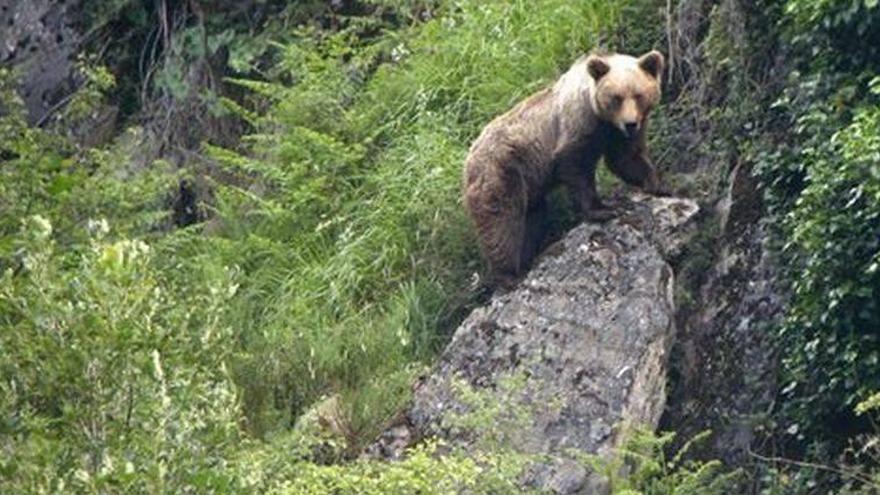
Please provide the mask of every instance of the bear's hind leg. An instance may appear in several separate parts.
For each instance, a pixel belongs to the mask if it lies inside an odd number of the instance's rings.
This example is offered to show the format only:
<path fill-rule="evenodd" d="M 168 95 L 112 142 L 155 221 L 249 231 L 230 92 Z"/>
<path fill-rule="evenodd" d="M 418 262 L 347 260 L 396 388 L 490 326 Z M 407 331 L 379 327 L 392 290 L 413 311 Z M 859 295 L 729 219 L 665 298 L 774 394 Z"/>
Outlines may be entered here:
<path fill-rule="evenodd" d="M 489 284 L 509 289 L 516 283 L 524 267 L 522 247 L 526 238 L 526 219 L 523 213 L 509 211 L 490 219 L 478 226 L 484 254 L 489 265 L 490 275 Z"/>
<path fill-rule="evenodd" d="M 476 227 L 483 255 L 487 262 L 490 273 L 489 284 L 495 286 L 510 287 L 514 285 L 523 268 L 522 256 L 523 246 L 526 234 L 526 204 L 524 186 L 519 178 L 501 175 L 501 177 L 491 177 L 477 180 L 468 186 L 465 199 L 467 207 Z"/>

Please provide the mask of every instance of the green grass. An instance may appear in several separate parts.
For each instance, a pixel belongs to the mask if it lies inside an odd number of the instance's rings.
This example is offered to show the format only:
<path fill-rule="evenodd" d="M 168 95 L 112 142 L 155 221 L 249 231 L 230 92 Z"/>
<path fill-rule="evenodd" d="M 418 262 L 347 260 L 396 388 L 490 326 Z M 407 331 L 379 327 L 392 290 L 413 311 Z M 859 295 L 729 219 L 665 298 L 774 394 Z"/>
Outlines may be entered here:
<path fill-rule="evenodd" d="M 256 200 L 243 191 L 227 190 L 228 209 L 221 209 L 233 257 L 224 261 L 246 267 L 249 282 L 240 301 L 253 361 L 243 365 L 243 381 L 265 384 L 245 391 L 253 408 L 247 412 L 259 431 L 266 431 L 261 414 L 288 406 L 294 414 L 329 390 L 350 398 L 350 419 L 358 437 L 369 438 L 387 414 L 406 397 L 387 396 L 386 378 L 396 384 L 411 362 L 422 362 L 439 348 L 474 296 L 468 292 L 468 277 L 480 268 L 479 255 L 459 200 L 460 170 L 470 142 L 491 117 L 551 81 L 581 53 L 590 49 L 617 14 L 612 2 L 515 2 L 459 2 L 442 10 L 440 16 L 416 27 L 351 44 L 359 27 L 315 41 L 315 33 L 305 32 L 303 42 L 282 49 L 282 65 L 297 84 L 264 86 L 240 80 L 240 84 L 271 95 L 276 103 L 257 122 L 258 133 L 246 138 L 249 149 L 232 157 L 226 152 L 215 153 L 229 169 L 241 172 L 272 171 L 262 183 L 269 191 Z M 388 408 L 366 407 L 377 402 L 366 389 L 383 396 Z M 242 260 L 242 243 L 263 248 Z"/>

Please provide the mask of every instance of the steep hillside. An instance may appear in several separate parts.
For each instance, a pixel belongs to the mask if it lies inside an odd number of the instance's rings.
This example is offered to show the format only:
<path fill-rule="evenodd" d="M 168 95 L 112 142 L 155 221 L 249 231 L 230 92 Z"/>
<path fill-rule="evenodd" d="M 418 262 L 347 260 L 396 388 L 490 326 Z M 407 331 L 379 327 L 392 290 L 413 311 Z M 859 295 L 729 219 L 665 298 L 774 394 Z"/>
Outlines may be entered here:
<path fill-rule="evenodd" d="M 0 2 L 0 296 L 0 492 L 160 492 L 427 493 L 516 491 L 530 456 L 500 446 L 470 452 L 426 438 L 400 463 L 358 459 L 359 454 L 408 409 L 415 380 L 434 366 L 455 329 L 488 298 L 479 281 L 484 268 L 458 197 L 461 165 L 470 143 L 489 119 L 555 79 L 580 54 L 597 48 L 638 54 L 657 47 L 668 56 L 664 103 L 653 118 L 652 150 L 674 193 L 700 203 L 695 236 L 667 261 L 675 272 L 675 340 L 669 358 L 668 397 L 660 428 L 679 435 L 636 433 L 606 460 L 581 459 L 619 490 L 660 493 L 722 493 L 733 479 L 742 493 L 868 493 L 879 488 L 874 422 L 880 389 L 880 269 L 880 6 L 875 0 L 481 1 L 474 0 L 250 1 L 103 0 Z M 557 239 L 579 224 L 560 199 L 554 202 L 552 234 Z M 601 175 L 604 192 L 622 188 L 609 174 Z"/>

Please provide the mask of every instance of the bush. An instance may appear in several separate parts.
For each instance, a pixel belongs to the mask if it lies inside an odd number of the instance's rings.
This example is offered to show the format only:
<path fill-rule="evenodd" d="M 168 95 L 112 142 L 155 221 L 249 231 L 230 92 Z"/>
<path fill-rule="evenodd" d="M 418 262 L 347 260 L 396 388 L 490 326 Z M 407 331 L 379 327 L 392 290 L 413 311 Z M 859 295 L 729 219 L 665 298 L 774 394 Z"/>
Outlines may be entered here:
<path fill-rule="evenodd" d="M 622 495 L 670 495 L 725 494 L 738 492 L 741 473 L 737 471 L 727 471 L 718 460 L 698 460 L 687 457 L 691 447 L 707 440 L 712 435 L 708 430 L 684 442 L 680 448 L 670 452 L 676 436 L 673 432 L 657 434 L 637 428 L 628 432 L 622 447 L 607 461 L 591 461 L 597 472 L 604 474 L 609 480 L 612 493 Z"/>
<path fill-rule="evenodd" d="M 838 412 L 850 410 L 871 391 L 880 387 L 880 374 L 876 372 L 879 359 L 880 295 L 875 289 L 880 285 L 878 270 L 880 258 L 880 140 L 880 105 L 866 103 L 854 111 L 855 116 L 850 123 L 825 140 L 820 133 L 814 134 L 800 155 L 804 187 L 784 220 L 789 243 L 784 248 L 792 268 L 794 300 L 782 334 L 788 348 L 784 361 L 788 379 L 783 392 L 797 411 L 796 416 L 813 434 Z M 814 121 L 825 127 L 833 117 L 818 107 L 804 117 L 803 122 Z M 878 92 L 880 78 L 872 83 L 872 92 Z"/>
<path fill-rule="evenodd" d="M 785 4 L 785 12 L 789 26 L 789 35 L 793 43 L 809 53 L 817 67 L 824 69 L 852 71 L 877 70 L 878 41 L 880 43 L 880 3 L 876 0 L 787 0 Z"/>
<path fill-rule="evenodd" d="M 877 80 L 869 74 L 876 44 L 866 43 L 879 28 L 877 2 L 807 2 L 788 0 L 781 19 L 796 69 L 773 109 L 776 120 L 790 122 L 788 142 L 781 145 L 759 139 L 751 145 L 770 211 L 781 220 L 779 245 L 785 273 L 793 292 L 787 319 L 779 330 L 783 369 L 780 429 L 803 447 L 809 446 L 832 456 L 846 445 L 849 437 L 865 428 L 850 415 L 854 406 L 878 386 L 878 327 L 877 259 L 880 249 L 880 211 L 876 206 L 880 185 Z M 850 424 L 846 431 L 829 426 L 841 422 Z"/>
<path fill-rule="evenodd" d="M 0 487 L 7 493 L 62 491 L 67 487 L 80 491 L 163 491 L 179 485 L 208 490 L 226 484 L 228 476 L 218 464 L 239 436 L 237 391 L 225 364 L 234 357 L 234 349 L 227 344 L 235 335 L 224 319 L 228 300 L 235 296 L 235 271 L 208 274 L 182 292 L 169 285 L 160 272 L 152 268 L 151 246 L 140 240 L 104 240 L 108 225 L 100 221 L 92 224 L 93 236 L 88 248 L 68 256 L 58 254 L 51 223 L 42 216 L 28 217 L 14 243 L 22 264 L 17 270 L 7 269 L 0 281 L 0 346 L 4 351 L 0 357 L 2 436 L 0 443 L 7 454 L 0 465 Z"/>

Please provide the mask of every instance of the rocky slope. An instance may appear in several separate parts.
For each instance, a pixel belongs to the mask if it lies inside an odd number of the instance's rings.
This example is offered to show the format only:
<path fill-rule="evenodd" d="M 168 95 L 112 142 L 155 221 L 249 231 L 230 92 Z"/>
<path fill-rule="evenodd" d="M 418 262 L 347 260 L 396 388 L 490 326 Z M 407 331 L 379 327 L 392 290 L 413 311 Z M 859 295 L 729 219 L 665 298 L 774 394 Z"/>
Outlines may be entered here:
<path fill-rule="evenodd" d="M 400 456 L 404 447 L 424 436 L 438 436 L 454 444 L 477 447 L 484 442 L 499 442 L 522 453 L 548 455 L 548 462 L 531 467 L 522 482 L 559 493 L 593 493 L 600 482 L 568 458 L 570 449 L 589 454 L 608 454 L 620 440 L 623 426 L 636 424 L 656 427 L 665 406 L 668 356 L 675 336 L 674 273 L 670 265 L 691 233 L 698 206 L 688 199 L 640 197 L 619 201 L 620 216 L 606 225 L 582 224 L 548 249 L 516 290 L 493 297 L 489 304 L 474 311 L 461 325 L 433 371 L 416 385 L 414 399 L 401 424 L 388 431 L 372 449 L 373 453 L 392 458 Z M 461 419 L 479 409 L 474 400 L 497 410 L 489 425 L 463 426 Z"/>
<path fill-rule="evenodd" d="M 707 222 L 717 222 L 717 234 L 710 241 L 715 252 L 712 264 L 700 276 L 698 286 L 689 288 L 689 303 L 680 308 L 677 317 L 679 332 L 672 360 L 674 378 L 668 405 L 661 422 L 662 429 L 675 430 L 684 440 L 708 429 L 714 433 L 703 455 L 708 458 L 718 458 L 730 466 L 742 466 L 750 462 L 749 450 L 761 450 L 760 443 L 763 439 L 757 434 L 769 417 L 776 392 L 778 361 L 769 329 L 780 321 L 785 305 L 785 288 L 781 286 L 777 263 L 768 246 L 770 226 L 764 216 L 759 190 L 746 165 L 739 165 L 731 172 L 728 192 L 717 204 Z"/>

